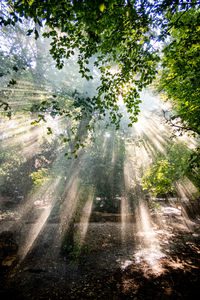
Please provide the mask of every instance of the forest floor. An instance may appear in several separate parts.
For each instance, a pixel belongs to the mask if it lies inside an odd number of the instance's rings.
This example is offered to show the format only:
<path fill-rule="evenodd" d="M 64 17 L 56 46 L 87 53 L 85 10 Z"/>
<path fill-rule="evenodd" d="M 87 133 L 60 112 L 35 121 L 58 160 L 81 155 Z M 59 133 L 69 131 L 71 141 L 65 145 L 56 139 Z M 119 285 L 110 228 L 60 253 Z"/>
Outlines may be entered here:
<path fill-rule="evenodd" d="M 77 257 L 77 253 L 72 253 L 71 260 L 60 256 L 55 248 L 55 223 L 50 223 L 46 226 L 42 235 L 38 240 L 38 244 L 29 252 L 21 263 L 9 268 L 1 269 L 0 292 L 0 299 L 102 299 L 112 300 L 125 299 L 200 299 L 200 222 L 198 218 L 187 220 L 182 216 L 181 210 L 172 205 L 164 204 L 156 215 L 152 214 L 152 227 L 149 231 L 137 232 L 135 223 L 128 223 L 123 225 L 123 234 L 121 224 L 116 222 L 103 222 L 89 223 L 84 246 L 86 250 Z"/>

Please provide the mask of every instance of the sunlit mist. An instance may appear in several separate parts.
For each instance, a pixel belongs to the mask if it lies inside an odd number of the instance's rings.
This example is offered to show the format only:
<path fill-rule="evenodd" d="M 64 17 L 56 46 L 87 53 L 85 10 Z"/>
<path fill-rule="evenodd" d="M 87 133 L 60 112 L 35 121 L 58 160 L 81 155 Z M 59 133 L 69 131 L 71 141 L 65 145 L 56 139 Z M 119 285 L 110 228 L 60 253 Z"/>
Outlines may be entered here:
<path fill-rule="evenodd" d="M 158 273 L 162 271 L 162 267 L 159 263 L 159 259 L 163 257 L 164 257 L 164 255 L 161 251 L 161 246 L 160 248 L 159 240 L 151 219 L 150 214 L 144 202 L 145 201 L 139 200 L 139 203 L 136 212 L 136 217 L 137 235 L 138 245 L 142 248 L 138 250 L 135 255 L 136 259 L 136 262 L 141 263 L 139 262 L 144 261 L 149 264 L 153 271 L 153 272 Z"/>
<path fill-rule="evenodd" d="M 83 208 L 77 230 L 79 237 L 78 242 L 81 248 L 82 244 L 83 245 L 88 228 L 90 216 L 91 214 L 93 202 L 94 196 L 94 192 L 95 191 L 91 190 L 88 196 L 88 198 Z"/>
<path fill-rule="evenodd" d="M 19 251 L 20 260 L 23 260 L 27 254 L 30 250 L 34 242 L 38 236 L 46 222 L 48 217 L 49 217 L 51 211 L 51 207 L 49 206 L 50 207 L 45 207 L 44 210 L 34 224 L 31 229 L 28 235 L 28 237 L 21 251 Z"/>
<path fill-rule="evenodd" d="M 2 168 L 3 179 L 13 192 L 7 195 L 3 194 L 0 209 L 2 213 L 2 230 L 14 231 L 18 239 L 19 251 L 19 266 L 27 261 L 34 253 L 42 253 L 42 262 L 49 261 L 53 258 L 59 260 L 62 253 L 65 263 L 71 260 L 77 263 L 85 248 L 94 255 L 97 250 L 100 262 L 105 253 L 119 248 L 122 254 L 115 253 L 112 263 L 123 271 L 134 266 L 141 269 L 143 274 L 153 274 L 157 276 L 165 272 L 163 261 L 170 252 L 170 239 L 173 235 L 173 230 L 192 233 L 194 226 L 189 214 L 197 209 L 195 195 L 199 193 L 192 179 L 185 177 L 175 182 L 173 195 L 155 196 L 143 189 L 142 183 L 143 177 L 159 155 L 166 157 L 167 150 L 171 147 L 172 142 L 178 143 L 178 138 L 171 140 L 169 125 L 164 121 L 158 99 L 151 105 L 146 103 L 153 97 L 145 94 L 146 99 L 137 123 L 129 127 L 128 114 L 122 117 L 122 124 L 123 130 L 116 131 L 113 126 L 109 127 L 104 121 L 89 131 L 84 130 L 91 121 L 86 119 L 79 122 L 74 120 L 65 120 L 64 116 L 53 117 L 46 113 L 45 120 L 34 125 L 35 115 L 17 115 L 12 118 L 0 123 L 0 136 L 2 143 L 2 150 L 6 152 L 5 163 Z M 44 100 L 48 93 L 39 94 L 39 86 L 31 96 L 36 101 L 40 101 L 40 97 Z M 192 150 L 195 146 L 195 139 L 187 137 L 183 140 L 185 145 Z M 35 88 L 24 83 L 23 93 L 29 93 Z M 10 206 L 8 216 L 4 210 L 4 204 L 6 200 Z M 181 263 L 175 266 L 175 262 L 171 260 L 168 265 L 178 268 L 182 268 Z M 19 168 L 19 179 L 12 180 L 12 175 L 16 176 Z M 52 128 L 52 133 L 47 135 L 47 128 Z M 24 181 L 24 189 L 20 186 L 20 181 Z M 6 156 L 12 161 L 9 165 L 6 160 Z M 21 90 L 15 89 L 15 94 Z M 8 221 L 11 215 L 13 220 Z M 79 126 L 82 121 L 83 127 Z M 12 204 L 11 198 L 15 199 Z"/>
<path fill-rule="evenodd" d="M 27 214 L 31 220 L 32 217 L 36 218 L 32 220 L 29 221 L 32 223 L 28 224 L 29 231 L 28 229 L 25 236 L 23 239 L 24 240 L 19 250 L 20 261 L 22 261 L 26 256 L 31 249 L 34 243 L 45 225 L 52 210 L 52 208 L 55 202 L 56 193 L 55 193 L 59 180 L 58 178 L 55 182 L 51 182 L 49 188 L 45 189 L 45 195 L 42 195 L 42 190 L 37 191 L 37 194 L 33 195 L 29 200 L 26 205 L 27 206 L 21 209 L 23 209 L 23 213 L 20 220 L 18 221 L 19 225 L 22 221 L 22 223 L 20 226 L 24 225 L 23 222 L 23 218 L 27 216 Z M 34 200 L 34 196 L 39 196 L 41 200 Z M 35 217 L 34 216 L 35 212 L 39 213 L 39 215 Z"/>

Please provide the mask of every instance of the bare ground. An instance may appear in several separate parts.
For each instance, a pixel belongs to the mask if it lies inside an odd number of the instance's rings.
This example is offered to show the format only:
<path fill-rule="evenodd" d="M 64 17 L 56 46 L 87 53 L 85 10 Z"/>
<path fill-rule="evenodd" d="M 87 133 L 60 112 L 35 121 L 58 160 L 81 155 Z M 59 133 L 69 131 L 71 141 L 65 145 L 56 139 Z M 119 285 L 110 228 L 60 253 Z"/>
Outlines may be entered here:
<path fill-rule="evenodd" d="M 56 245 L 55 233 L 57 224 L 49 222 L 32 249 L 21 263 L 10 268 L 3 268 L 1 276 L 1 288 L 0 299 L 7 299 L 116 299 L 200 299 L 199 287 L 200 283 L 200 223 L 198 218 L 191 220 L 183 218 L 179 209 L 163 204 L 162 210 L 152 215 L 152 230 L 144 232 L 138 232 L 134 223 L 121 224 L 117 222 L 103 222 L 89 223 L 84 245 L 84 253 L 75 253 L 67 258 L 60 255 Z"/>

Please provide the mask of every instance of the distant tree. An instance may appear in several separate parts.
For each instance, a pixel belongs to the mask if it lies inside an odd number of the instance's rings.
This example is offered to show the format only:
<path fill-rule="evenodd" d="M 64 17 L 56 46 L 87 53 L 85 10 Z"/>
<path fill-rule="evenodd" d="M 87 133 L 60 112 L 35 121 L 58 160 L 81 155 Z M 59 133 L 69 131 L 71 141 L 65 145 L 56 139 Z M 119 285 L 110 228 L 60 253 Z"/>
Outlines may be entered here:
<path fill-rule="evenodd" d="M 148 169 L 143 171 L 144 175 L 142 179 L 142 183 L 143 189 L 149 191 L 152 195 L 156 196 L 160 195 L 161 196 L 169 194 L 173 194 L 176 195 L 176 183 L 180 181 L 187 175 L 189 166 L 189 161 L 191 152 L 184 144 L 180 143 L 172 144 L 171 143 L 171 147 L 166 151 L 166 154 L 159 154 L 154 160 Z"/>

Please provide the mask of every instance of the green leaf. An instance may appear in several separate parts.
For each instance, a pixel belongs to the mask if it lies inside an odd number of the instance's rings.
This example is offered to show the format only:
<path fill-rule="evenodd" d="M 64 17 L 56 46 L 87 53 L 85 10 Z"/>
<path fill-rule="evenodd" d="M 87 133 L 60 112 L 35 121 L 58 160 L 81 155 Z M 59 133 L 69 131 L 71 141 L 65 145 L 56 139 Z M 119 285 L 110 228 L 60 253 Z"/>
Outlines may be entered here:
<path fill-rule="evenodd" d="M 51 127 L 47 127 L 47 133 L 48 135 L 52 134 L 52 130 Z"/>
<path fill-rule="evenodd" d="M 102 13 L 105 9 L 105 4 L 103 3 L 99 5 L 99 8 Z"/>
<path fill-rule="evenodd" d="M 32 34 L 34 30 L 33 29 L 29 29 L 27 32 L 27 36 L 30 36 Z"/>

